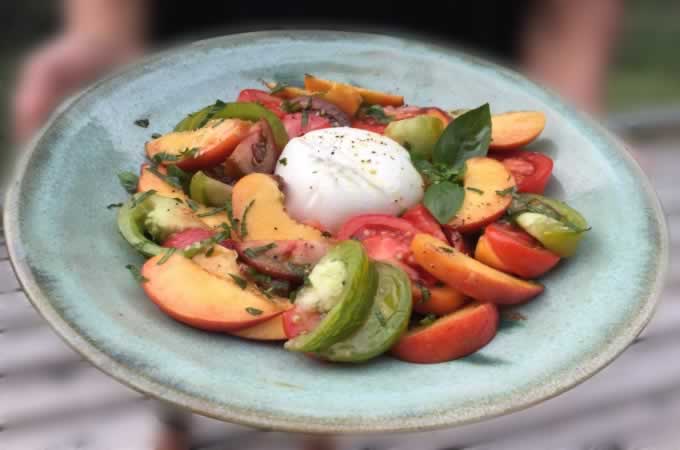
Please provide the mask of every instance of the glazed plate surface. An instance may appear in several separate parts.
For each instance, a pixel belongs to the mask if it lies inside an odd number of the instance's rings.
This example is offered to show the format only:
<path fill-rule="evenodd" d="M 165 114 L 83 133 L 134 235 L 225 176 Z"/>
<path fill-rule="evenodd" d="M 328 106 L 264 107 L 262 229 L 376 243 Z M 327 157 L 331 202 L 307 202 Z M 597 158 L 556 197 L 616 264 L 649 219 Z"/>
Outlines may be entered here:
<path fill-rule="evenodd" d="M 61 336 L 101 370 L 143 392 L 215 418 L 271 429 L 311 432 L 364 432 L 409 431 L 459 425 L 522 409 L 565 391 L 602 369 L 631 343 L 652 316 L 667 264 L 667 233 L 659 204 L 642 172 L 620 143 L 592 122 L 563 105 L 555 97 L 512 72 L 440 47 L 376 35 L 333 32 L 259 32 L 205 41 L 155 56 L 91 87 L 59 111 L 31 145 L 18 166 L 5 206 L 6 233 L 12 261 L 31 301 Z M 548 127 L 532 148 L 555 159 L 555 172 L 546 194 L 565 200 L 585 215 L 592 227 L 575 257 L 544 278 L 546 292 L 530 304 L 516 309 L 528 319 L 520 321 L 503 320 L 497 338 L 480 352 L 465 359 L 437 365 L 413 365 L 385 357 L 361 366 L 321 364 L 301 355 L 283 351 L 279 345 L 257 343 L 191 329 L 168 318 L 147 300 L 124 266 L 143 262 L 117 233 L 116 212 L 105 207 L 127 198 L 115 175 L 122 170 L 137 171 L 143 160 L 143 145 L 153 132 L 167 132 L 186 114 L 218 99 L 233 100 L 242 88 L 260 86 L 258 79 L 300 80 L 304 72 L 401 94 L 412 104 L 468 109 L 489 101 L 493 112 L 524 109 L 545 111 Z M 149 129 L 134 126 L 135 119 L 149 118 Z"/>

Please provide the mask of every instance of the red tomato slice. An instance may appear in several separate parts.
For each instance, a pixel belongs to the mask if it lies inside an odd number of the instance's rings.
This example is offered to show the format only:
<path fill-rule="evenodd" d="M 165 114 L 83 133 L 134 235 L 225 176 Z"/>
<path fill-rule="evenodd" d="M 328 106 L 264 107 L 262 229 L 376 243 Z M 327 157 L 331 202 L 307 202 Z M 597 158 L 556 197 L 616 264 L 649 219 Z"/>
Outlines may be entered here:
<path fill-rule="evenodd" d="M 170 248 L 183 248 L 200 241 L 211 238 L 215 233 L 214 231 L 197 228 L 192 228 L 171 235 L 163 242 L 162 246 Z"/>
<path fill-rule="evenodd" d="M 288 339 L 292 339 L 305 332 L 309 332 L 316 328 L 321 320 L 321 315 L 315 311 L 309 311 L 296 307 L 286 311 L 282 315 L 283 328 L 285 334 Z"/>
<path fill-rule="evenodd" d="M 489 245 L 501 261 L 505 265 L 514 273 L 524 278 L 535 278 L 545 273 L 554 267 L 559 261 L 559 256 L 542 247 L 540 243 L 527 233 L 517 227 L 500 223 L 494 223 L 486 227 L 484 234 L 488 240 Z"/>
<path fill-rule="evenodd" d="M 362 129 L 374 132 L 380 134 L 384 134 L 385 129 L 387 128 L 387 124 L 382 124 L 378 122 L 372 118 L 366 118 L 362 119 L 354 119 L 350 127 L 355 128 Z"/>
<path fill-rule="evenodd" d="M 330 128 L 331 124 L 329 120 L 314 113 L 309 113 L 307 116 L 307 122 L 305 127 L 302 126 L 303 118 L 303 113 L 293 113 L 291 114 L 286 114 L 282 120 L 289 137 L 292 138 L 301 136 L 308 132 L 320 129 Z"/>
<path fill-rule="evenodd" d="M 541 153 L 532 152 L 520 150 L 515 150 L 489 154 L 490 157 L 502 162 L 507 169 L 511 172 L 516 181 L 518 192 L 523 192 L 541 194 L 543 193 L 548 182 L 553 168 L 553 163 L 552 159 Z"/>
<path fill-rule="evenodd" d="M 429 234 L 439 239 L 444 242 L 448 241 L 440 225 L 424 205 L 418 204 L 407 211 L 400 217 L 409 222 L 422 232 Z"/>
<path fill-rule="evenodd" d="M 287 114 L 281 110 L 282 99 L 274 96 L 265 91 L 254 89 L 246 89 L 241 91 L 237 99 L 237 102 L 252 102 L 259 103 L 276 114 L 280 118 L 282 118 Z"/>
<path fill-rule="evenodd" d="M 368 254 L 372 259 L 391 263 L 403 269 L 413 282 L 430 286 L 435 283 L 436 279 L 423 270 L 415 261 L 410 248 L 410 244 L 414 236 L 422 231 L 406 220 L 394 216 L 379 214 L 368 214 L 354 217 L 347 221 L 341 228 L 337 235 L 338 240 L 355 239 L 361 241 Z"/>

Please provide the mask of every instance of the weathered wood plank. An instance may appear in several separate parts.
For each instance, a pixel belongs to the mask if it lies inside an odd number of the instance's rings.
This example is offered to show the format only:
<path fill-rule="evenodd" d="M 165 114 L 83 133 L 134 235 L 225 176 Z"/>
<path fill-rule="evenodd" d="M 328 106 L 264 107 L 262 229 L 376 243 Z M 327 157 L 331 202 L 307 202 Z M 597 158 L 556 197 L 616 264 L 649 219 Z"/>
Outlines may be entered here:
<path fill-rule="evenodd" d="M 2 351 L 0 359 L 0 374 L 9 375 L 34 371 L 42 371 L 54 366 L 62 367 L 66 365 L 78 363 L 82 358 L 71 349 L 47 326 L 34 329 L 10 330 L 0 335 L 0 347 Z"/>
<path fill-rule="evenodd" d="M 22 291 L 16 291 L 10 293 L 0 294 L 0 330 L 4 331 L 34 326 L 46 326 L 46 323 L 30 303 Z"/>
<path fill-rule="evenodd" d="M 457 446 L 464 447 L 498 439 L 507 439 L 567 421 L 582 416 L 587 417 L 587 422 L 595 422 L 608 415 L 612 414 L 624 404 L 635 404 L 660 392 L 671 392 L 680 388 L 680 333 L 670 336 L 666 339 L 643 341 L 627 350 L 619 359 L 594 377 L 573 389 L 553 399 L 523 411 L 477 424 L 469 425 L 453 430 L 436 431 L 405 435 L 399 441 L 400 448 L 424 448 L 424 441 L 432 445 L 426 448 L 452 447 Z M 658 370 L 660 360 L 664 362 L 663 370 Z M 595 409 L 596 413 L 589 413 L 589 409 Z"/>
<path fill-rule="evenodd" d="M 139 402 L 125 405 L 120 407 L 100 410 L 81 417 L 54 417 L 52 422 L 28 429 L 8 429 L 0 434 L 0 447 L 4 450 L 76 450 L 148 450 L 153 448 L 153 442 L 157 435 L 159 424 L 146 404 Z"/>
<path fill-rule="evenodd" d="M 19 289 L 20 287 L 9 261 L 5 260 L 0 262 L 0 293 L 7 292 Z"/>
<path fill-rule="evenodd" d="M 82 364 L 63 372 L 37 371 L 31 373 L 5 377 L 0 385 L 0 424 L 6 429 L 20 426 L 24 427 L 50 420 L 54 417 L 60 417 L 66 415 L 77 415 L 96 409 L 106 409 L 110 406 L 141 399 L 141 395 L 121 384 L 92 367 Z"/>

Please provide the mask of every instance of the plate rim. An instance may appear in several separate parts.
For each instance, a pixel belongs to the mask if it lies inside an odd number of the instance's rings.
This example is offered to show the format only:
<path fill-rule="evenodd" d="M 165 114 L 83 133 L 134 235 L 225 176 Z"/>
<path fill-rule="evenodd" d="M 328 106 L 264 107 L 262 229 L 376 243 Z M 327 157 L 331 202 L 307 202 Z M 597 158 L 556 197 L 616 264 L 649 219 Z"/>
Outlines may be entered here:
<path fill-rule="evenodd" d="M 455 427 L 509 414 L 523 410 L 562 394 L 590 378 L 606 367 L 622 353 L 647 326 L 658 306 L 669 266 L 669 233 L 662 205 L 649 179 L 632 156 L 624 142 L 589 116 L 567 104 L 549 89 L 537 84 L 515 71 L 457 49 L 418 39 L 362 32 L 308 29 L 288 29 L 284 30 L 269 30 L 225 35 L 197 41 L 155 53 L 125 66 L 92 84 L 65 101 L 58 107 L 43 126 L 23 149 L 13 168 L 5 198 L 3 217 L 4 229 L 10 262 L 21 286 L 32 305 L 69 346 L 100 370 L 125 385 L 143 394 L 198 414 L 229 422 L 261 429 L 316 434 L 366 434 L 396 432 L 415 432 Z M 74 330 L 71 326 L 52 306 L 48 294 L 40 287 L 24 257 L 24 248 L 18 237 L 21 182 L 34 152 L 51 126 L 72 109 L 78 101 L 101 86 L 167 57 L 196 48 L 246 38 L 257 40 L 271 38 L 305 38 L 319 35 L 388 40 L 418 45 L 431 49 L 445 56 L 458 58 L 472 65 L 489 69 L 504 77 L 527 85 L 543 94 L 548 102 L 560 109 L 562 114 L 588 126 L 607 141 L 638 178 L 643 196 L 650 207 L 658 236 L 655 279 L 647 287 L 646 298 L 623 331 L 581 362 L 578 369 L 566 370 L 558 381 L 540 385 L 521 396 L 510 394 L 506 402 L 488 407 L 476 414 L 455 414 L 449 410 L 442 414 L 426 414 L 418 417 L 382 418 L 369 422 L 336 420 L 310 422 L 307 417 L 272 413 L 261 415 L 251 411 L 198 398 L 147 377 L 106 354 Z"/>

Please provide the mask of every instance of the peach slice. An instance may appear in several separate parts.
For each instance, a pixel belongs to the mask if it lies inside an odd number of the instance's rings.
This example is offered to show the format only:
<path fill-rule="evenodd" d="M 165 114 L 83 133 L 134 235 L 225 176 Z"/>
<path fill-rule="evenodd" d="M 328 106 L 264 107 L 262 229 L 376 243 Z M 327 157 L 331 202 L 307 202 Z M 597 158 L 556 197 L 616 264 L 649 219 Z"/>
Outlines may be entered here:
<path fill-rule="evenodd" d="M 150 190 L 154 190 L 160 195 L 173 198 L 179 198 L 185 201 L 187 197 L 182 190 L 168 183 L 149 170 L 150 165 L 145 163 L 141 167 L 137 190 L 137 192 L 145 192 Z M 167 175 L 167 170 L 160 165 L 156 170 L 163 175 Z"/>
<path fill-rule="evenodd" d="M 479 350 L 491 341 L 496 334 L 499 318 L 497 307 L 489 303 L 474 303 L 441 318 L 428 326 L 420 327 L 406 333 L 391 350 L 392 355 L 404 361 L 424 364 L 445 362 L 463 357 Z"/>
<path fill-rule="evenodd" d="M 518 304 L 529 300 L 543 291 L 543 286 L 537 283 L 519 279 L 488 266 L 443 243 L 437 239 L 427 234 L 417 234 L 411 242 L 411 249 L 416 262 L 436 278 L 465 295 L 480 301 L 501 304 Z"/>
<path fill-rule="evenodd" d="M 534 111 L 518 111 L 516 112 L 509 112 L 492 116 L 492 133 L 491 142 L 489 148 L 492 150 L 511 150 L 519 148 L 531 142 L 539 136 L 545 127 L 546 121 L 545 113 Z"/>
<path fill-rule="evenodd" d="M 372 104 L 376 104 L 384 106 L 401 106 L 404 102 L 403 96 L 395 95 L 371 90 L 344 84 L 346 86 L 353 88 L 363 99 L 367 103 Z M 305 88 L 309 91 L 313 91 L 325 92 L 330 90 L 334 84 L 343 84 L 332 81 L 321 79 L 308 74 L 306 74 L 304 80 Z"/>
<path fill-rule="evenodd" d="M 255 340 L 270 341 L 286 340 L 287 337 L 284 331 L 283 324 L 282 314 L 281 314 L 258 324 L 254 326 L 230 333 L 235 336 L 247 339 Z"/>
<path fill-rule="evenodd" d="M 508 273 L 512 272 L 500 259 L 490 245 L 486 236 L 482 235 L 478 240 L 474 255 L 477 260 L 489 266 L 504 272 Z"/>
<path fill-rule="evenodd" d="M 284 202 L 284 196 L 274 178 L 264 174 L 254 173 L 244 177 L 235 184 L 232 194 L 233 213 L 235 218 L 238 222 L 235 228 L 240 232 L 246 230 L 248 240 L 305 240 L 312 241 L 325 239 L 318 229 L 297 222 L 290 218 L 285 209 Z"/>
<path fill-rule="evenodd" d="M 363 101 L 362 96 L 358 93 L 356 89 L 350 86 L 337 83 L 334 83 L 330 89 L 323 94 L 322 98 L 335 105 L 352 118 L 356 113 Z"/>
<path fill-rule="evenodd" d="M 203 127 L 193 131 L 172 132 L 150 141 L 145 146 L 147 157 L 152 160 L 155 155 L 163 153 L 177 157 L 177 161 L 164 161 L 165 164 L 175 164 L 182 169 L 192 171 L 217 165 L 224 161 L 234 149 L 247 135 L 252 125 L 251 122 L 235 119 L 217 119 L 209 122 Z M 188 150 L 191 154 L 184 155 Z"/>
<path fill-rule="evenodd" d="M 466 297 L 454 289 L 448 286 L 441 287 L 432 287 L 428 288 L 430 296 L 426 301 L 423 301 L 422 292 L 414 286 L 412 295 L 413 299 L 413 309 L 420 314 L 434 314 L 438 316 L 442 316 L 453 312 L 461 308 L 467 301 Z"/>
<path fill-rule="evenodd" d="M 502 163 L 490 158 L 482 157 L 468 159 L 464 180 L 465 195 L 463 203 L 457 214 L 446 226 L 461 232 L 469 232 L 477 230 L 501 217 L 512 201 L 512 196 L 499 194 L 515 186 L 515 181 L 511 174 Z"/>
<path fill-rule="evenodd" d="M 289 303 L 280 299 L 267 299 L 253 286 L 248 285 L 243 288 L 233 279 L 217 276 L 203 269 L 200 265 L 176 252 L 162 264 L 158 265 L 164 254 L 151 258 L 143 266 L 140 274 L 148 280 L 141 285 L 149 298 L 163 311 L 175 320 L 200 329 L 211 331 L 236 331 L 256 325 L 278 315 L 290 307 Z"/>

